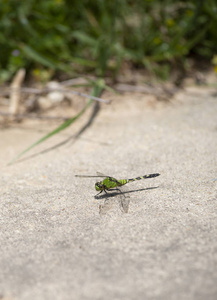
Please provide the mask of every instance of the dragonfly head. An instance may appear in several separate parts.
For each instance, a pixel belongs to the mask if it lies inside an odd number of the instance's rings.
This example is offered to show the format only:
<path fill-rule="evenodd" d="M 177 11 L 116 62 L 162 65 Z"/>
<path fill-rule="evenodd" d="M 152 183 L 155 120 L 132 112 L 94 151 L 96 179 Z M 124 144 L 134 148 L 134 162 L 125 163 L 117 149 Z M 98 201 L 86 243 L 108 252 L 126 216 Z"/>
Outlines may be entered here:
<path fill-rule="evenodd" d="M 95 186 L 96 191 L 102 191 L 103 189 L 103 187 L 102 182 L 97 182 L 96 181 Z"/>

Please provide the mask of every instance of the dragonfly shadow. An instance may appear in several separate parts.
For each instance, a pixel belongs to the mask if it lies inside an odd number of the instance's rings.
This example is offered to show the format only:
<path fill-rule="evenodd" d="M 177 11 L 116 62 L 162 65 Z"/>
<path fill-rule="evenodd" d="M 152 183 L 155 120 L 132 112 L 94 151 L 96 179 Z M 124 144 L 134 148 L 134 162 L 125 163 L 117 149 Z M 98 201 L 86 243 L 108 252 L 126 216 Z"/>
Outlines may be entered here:
<path fill-rule="evenodd" d="M 123 194 L 123 195 L 126 194 L 142 191 L 156 189 L 158 188 L 158 186 L 156 187 L 152 187 L 139 189 L 124 191 L 120 191 L 120 190 L 113 192 L 106 192 L 105 194 L 99 195 L 95 195 L 94 197 L 96 200 L 107 199 L 114 197 L 118 195 Z M 111 191 L 114 191 L 115 189 L 114 190 L 112 189 Z"/>
<path fill-rule="evenodd" d="M 158 188 L 159 187 L 150 187 L 152 188 L 147 188 L 132 190 L 125 191 L 121 191 L 118 189 L 117 188 L 118 191 L 108 193 L 108 191 L 106 194 L 98 196 L 96 195 L 94 198 L 98 200 L 104 199 L 104 203 L 99 205 L 99 212 L 102 216 L 104 213 L 104 215 L 111 209 L 112 203 L 114 200 L 112 202 L 112 198 L 116 196 L 119 196 L 118 201 L 121 212 L 128 213 L 130 202 L 130 198 L 127 194 L 146 190 L 150 190 Z"/>

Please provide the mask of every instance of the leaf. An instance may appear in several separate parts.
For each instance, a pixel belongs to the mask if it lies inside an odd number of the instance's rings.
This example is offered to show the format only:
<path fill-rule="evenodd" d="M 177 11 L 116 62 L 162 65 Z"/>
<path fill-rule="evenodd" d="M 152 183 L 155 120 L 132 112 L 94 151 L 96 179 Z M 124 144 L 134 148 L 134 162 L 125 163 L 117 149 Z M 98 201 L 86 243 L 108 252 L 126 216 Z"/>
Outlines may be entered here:
<path fill-rule="evenodd" d="M 23 52 L 30 58 L 39 63 L 50 68 L 55 69 L 58 67 L 57 64 L 56 64 L 40 54 L 31 47 L 27 45 L 23 45 L 22 48 Z"/>
<path fill-rule="evenodd" d="M 12 164 L 20 158 L 26 153 L 36 146 L 45 141 L 54 135 L 65 129 L 78 119 L 86 110 L 92 103 L 94 101 L 93 99 L 89 99 L 89 100 L 82 110 L 75 116 L 66 121 L 58 127 L 40 139 L 27 148 L 19 154 L 12 160 L 7 164 L 10 165 Z M 104 80 L 98 80 L 93 88 L 91 94 L 91 96 L 97 96 L 101 93 L 105 86 Z"/>

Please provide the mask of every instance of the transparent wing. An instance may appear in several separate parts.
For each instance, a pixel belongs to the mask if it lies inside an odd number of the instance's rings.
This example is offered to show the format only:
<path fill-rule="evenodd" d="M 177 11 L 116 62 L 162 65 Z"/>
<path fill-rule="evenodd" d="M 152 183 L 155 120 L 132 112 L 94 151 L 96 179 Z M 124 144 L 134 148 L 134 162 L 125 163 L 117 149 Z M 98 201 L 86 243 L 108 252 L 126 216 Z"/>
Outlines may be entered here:
<path fill-rule="evenodd" d="M 119 191 L 118 196 L 117 194 L 120 209 L 125 213 L 127 213 L 129 209 L 130 199 L 130 197 L 128 191 L 129 190 L 128 186 L 125 185 L 123 186 L 122 187 L 117 189 Z"/>
<path fill-rule="evenodd" d="M 120 186 L 122 187 L 115 188 L 108 191 L 107 192 L 106 197 L 104 201 L 104 203 L 99 205 L 99 213 L 104 215 L 108 213 L 108 211 L 117 209 L 117 204 L 122 212 L 127 213 L 129 209 L 130 199 L 128 191 L 128 187 L 124 186 Z"/>
<path fill-rule="evenodd" d="M 75 175 L 75 177 L 85 177 L 89 178 L 94 177 L 94 178 L 101 177 L 109 177 L 99 172 L 96 172 L 97 175 Z"/>
<path fill-rule="evenodd" d="M 98 178 L 99 177 L 109 177 L 109 176 L 104 174 L 100 172 L 96 172 Z"/>

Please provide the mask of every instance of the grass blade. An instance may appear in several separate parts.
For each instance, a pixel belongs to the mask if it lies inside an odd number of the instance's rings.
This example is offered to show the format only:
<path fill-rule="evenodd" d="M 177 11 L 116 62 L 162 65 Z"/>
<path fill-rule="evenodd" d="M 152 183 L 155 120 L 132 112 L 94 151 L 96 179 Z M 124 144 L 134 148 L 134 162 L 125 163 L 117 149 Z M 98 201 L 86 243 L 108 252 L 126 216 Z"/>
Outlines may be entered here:
<path fill-rule="evenodd" d="M 12 165 L 14 163 L 26 153 L 36 146 L 45 141 L 54 135 L 65 129 L 78 119 L 86 110 L 92 103 L 94 101 L 93 98 L 91 98 L 80 112 L 75 116 L 69 119 L 63 123 L 58 127 L 40 139 L 27 148 L 19 154 L 12 160 L 8 163 L 8 165 Z M 92 90 L 91 95 L 92 96 L 97 97 L 101 93 L 104 88 L 105 85 L 103 80 L 98 80 Z"/>

